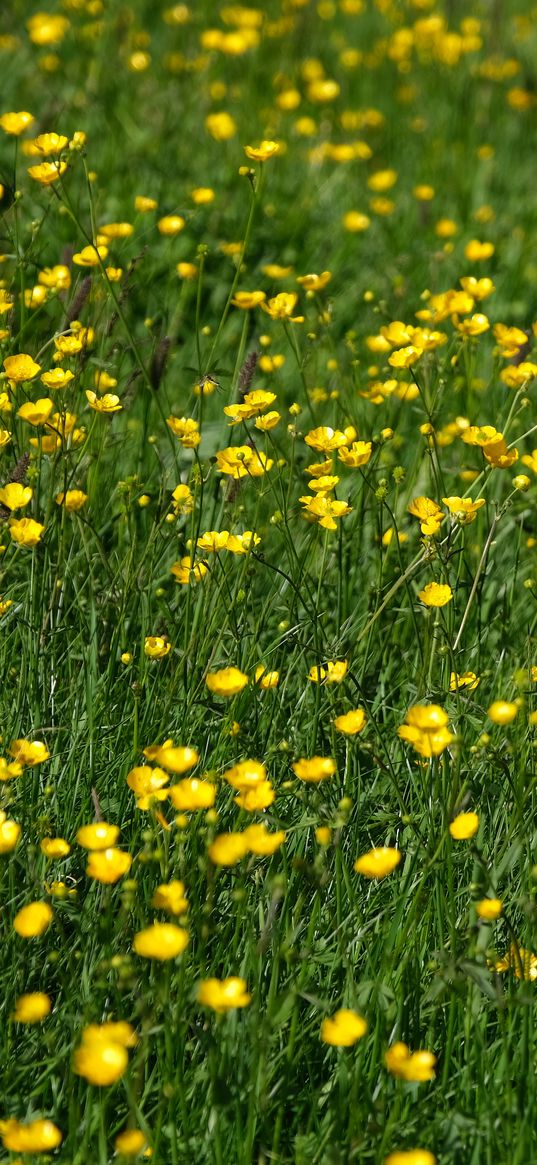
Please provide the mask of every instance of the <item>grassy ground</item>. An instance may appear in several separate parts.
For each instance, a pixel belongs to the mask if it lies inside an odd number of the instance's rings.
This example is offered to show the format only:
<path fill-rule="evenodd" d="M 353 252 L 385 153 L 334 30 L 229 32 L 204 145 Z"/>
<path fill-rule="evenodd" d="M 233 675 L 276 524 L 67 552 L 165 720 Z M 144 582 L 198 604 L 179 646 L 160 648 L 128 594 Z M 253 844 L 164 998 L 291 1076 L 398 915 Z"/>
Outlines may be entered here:
<path fill-rule="evenodd" d="M 2 1058 L 1 1161 L 53 1160 L 75 1165 L 150 1157 L 159 1165 L 307 1165 L 519 1165 L 535 1155 L 537 920 L 536 728 L 537 622 L 535 209 L 532 140 L 535 129 L 535 10 L 523 3 L 270 0 L 258 8 L 67 0 L 48 14 L 15 0 L 0 17 L 1 112 L 34 117 L 0 117 L 0 343 L 1 697 Z"/>

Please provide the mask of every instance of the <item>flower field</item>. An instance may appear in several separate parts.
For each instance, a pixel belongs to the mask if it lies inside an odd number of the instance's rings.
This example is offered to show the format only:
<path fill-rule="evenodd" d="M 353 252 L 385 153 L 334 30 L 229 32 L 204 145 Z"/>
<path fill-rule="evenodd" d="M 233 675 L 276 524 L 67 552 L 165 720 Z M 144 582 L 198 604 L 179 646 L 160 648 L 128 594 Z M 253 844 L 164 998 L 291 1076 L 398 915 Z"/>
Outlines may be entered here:
<path fill-rule="evenodd" d="M 259 6 L 103 0 L 13 0 L 0 14 L 0 474 L 0 850 L 3 1018 L 0 1163 L 242 1165 L 529 1165 L 535 1160 L 537 935 L 537 231 L 532 160 L 537 108 L 537 9 L 521 0 L 270 0 Z"/>

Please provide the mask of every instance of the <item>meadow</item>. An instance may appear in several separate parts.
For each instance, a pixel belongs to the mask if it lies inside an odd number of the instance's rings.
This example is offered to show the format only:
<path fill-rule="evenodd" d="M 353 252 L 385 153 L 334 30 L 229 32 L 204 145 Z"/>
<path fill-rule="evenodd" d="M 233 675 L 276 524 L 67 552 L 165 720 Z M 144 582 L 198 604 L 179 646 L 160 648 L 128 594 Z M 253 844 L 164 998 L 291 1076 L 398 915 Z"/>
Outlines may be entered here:
<path fill-rule="evenodd" d="M 10 0 L 0 14 L 0 664 L 1 1163 L 230 1165 L 529 1165 L 535 1160 L 537 935 L 537 415 L 537 217 L 533 160 L 537 105 L 537 9 L 523 0 L 268 0 L 260 7 L 121 0 Z"/>

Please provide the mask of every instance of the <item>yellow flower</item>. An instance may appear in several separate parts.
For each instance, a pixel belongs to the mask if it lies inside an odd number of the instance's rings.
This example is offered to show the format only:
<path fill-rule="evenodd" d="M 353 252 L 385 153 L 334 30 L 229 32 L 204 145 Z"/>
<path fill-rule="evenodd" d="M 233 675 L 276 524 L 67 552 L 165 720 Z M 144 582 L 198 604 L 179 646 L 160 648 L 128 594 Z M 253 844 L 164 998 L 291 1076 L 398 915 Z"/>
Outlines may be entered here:
<path fill-rule="evenodd" d="M 322 1042 L 337 1047 L 351 1047 L 366 1034 L 368 1026 L 366 1020 L 353 1010 L 349 1009 L 340 1009 L 332 1016 L 324 1019 L 321 1024 L 320 1035 Z"/>
<path fill-rule="evenodd" d="M 465 256 L 470 262 L 485 260 L 491 257 L 494 253 L 495 249 L 493 244 L 489 242 L 482 242 L 474 239 L 467 244 L 464 251 Z"/>
<path fill-rule="evenodd" d="M 241 791 L 234 799 L 234 803 L 247 812 L 259 812 L 269 807 L 275 801 L 275 793 L 271 783 L 268 779 L 260 782 L 252 788 L 243 787 Z"/>
<path fill-rule="evenodd" d="M 27 1024 L 33 1024 L 41 1021 L 49 1015 L 51 1010 L 52 1005 L 50 997 L 46 994 L 41 992 L 22 994 L 17 1000 L 12 1018 L 17 1022 Z"/>
<path fill-rule="evenodd" d="M 349 439 L 346 432 L 335 430 L 328 426 L 322 426 L 310 431 L 304 439 L 306 444 L 320 453 L 328 454 L 349 444 Z M 308 467 L 308 472 L 312 473 L 312 467 Z"/>
<path fill-rule="evenodd" d="M 139 195 L 134 198 L 134 205 L 137 212 L 142 213 L 146 213 L 157 208 L 158 203 L 155 199 L 148 197 Z"/>
<path fill-rule="evenodd" d="M 487 713 L 492 722 L 499 725 L 506 725 L 512 722 L 516 717 L 519 710 L 518 705 L 512 702 L 508 702 L 503 700 L 499 700 L 493 702 L 490 706 Z"/>
<path fill-rule="evenodd" d="M 352 508 L 345 502 L 331 499 L 323 494 L 313 496 L 305 495 L 299 499 L 305 510 L 304 516 L 311 520 L 316 521 L 322 527 L 328 530 L 337 530 L 336 518 L 341 518 L 352 512 Z"/>
<path fill-rule="evenodd" d="M 410 367 L 418 361 L 423 354 L 423 349 L 414 345 L 409 345 L 392 352 L 388 359 L 388 363 L 393 367 L 398 368 L 406 368 Z"/>
<path fill-rule="evenodd" d="M 225 141 L 229 140 L 235 136 L 237 132 L 237 126 L 235 121 L 227 111 L 220 111 L 209 114 L 205 119 L 205 126 L 209 134 L 217 141 Z"/>
<path fill-rule="evenodd" d="M 436 1165 L 437 1159 L 429 1150 L 419 1148 L 415 1149 L 396 1151 L 388 1155 L 384 1160 L 384 1165 Z"/>
<path fill-rule="evenodd" d="M 199 753 L 196 749 L 186 746 L 175 746 L 172 739 L 168 739 L 161 745 L 152 745 L 144 748 L 144 756 L 167 769 L 172 773 L 180 775 L 186 772 L 197 764 L 199 760 Z"/>
<path fill-rule="evenodd" d="M 282 830 L 270 833 L 266 825 L 263 823 L 248 826 L 243 832 L 243 838 L 249 851 L 253 854 L 259 856 L 266 856 L 271 855 L 277 851 L 285 840 L 286 834 Z"/>
<path fill-rule="evenodd" d="M 208 848 L 208 855 L 210 859 L 215 865 L 228 866 L 233 866 L 245 856 L 248 851 L 247 843 L 242 833 L 232 832 L 217 835 Z"/>
<path fill-rule="evenodd" d="M 86 390 L 86 397 L 91 408 L 98 412 L 109 414 L 116 412 L 122 409 L 120 399 L 116 394 L 106 393 L 99 398 L 93 390 Z"/>
<path fill-rule="evenodd" d="M 31 178 L 43 185 L 49 185 L 58 180 L 65 172 L 68 164 L 64 161 L 55 161 L 53 162 L 42 162 L 28 168 L 28 173 Z"/>
<path fill-rule="evenodd" d="M 114 884 L 129 870 L 132 863 L 132 856 L 114 847 L 105 848 L 90 853 L 86 870 L 86 875 L 104 884 Z"/>
<path fill-rule="evenodd" d="M 4 811 L 0 811 L 0 855 L 11 853 L 15 848 L 20 838 L 21 830 L 21 826 L 13 820 L 9 819 Z"/>
<path fill-rule="evenodd" d="M 262 309 L 273 319 L 289 319 L 293 322 L 301 322 L 303 317 L 293 317 L 293 312 L 298 300 L 298 294 L 292 293 L 280 292 L 278 295 L 261 304 Z"/>
<path fill-rule="evenodd" d="M 33 359 L 33 358 L 25 353 L 5 358 L 3 362 L 5 372 L 8 378 L 16 384 L 23 383 L 32 379 L 40 372 L 41 368 Z"/>
<path fill-rule="evenodd" d="M 329 757 L 314 756 L 310 758 L 301 758 L 296 762 L 292 764 L 293 771 L 299 779 L 308 783 L 318 783 L 323 780 L 332 777 L 336 771 L 336 765 L 334 760 Z"/>
<path fill-rule="evenodd" d="M 60 44 L 71 24 L 65 16 L 59 14 L 39 11 L 34 14 L 25 22 L 31 42 L 41 48 Z"/>
<path fill-rule="evenodd" d="M 332 277 L 332 273 L 329 271 L 325 271 L 318 275 L 313 273 L 303 276 L 297 277 L 296 281 L 307 291 L 317 292 L 323 289 L 330 281 Z"/>
<path fill-rule="evenodd" d="M 398 849 L 384 846 L 379 848 L 374 848 L 357 859 L 354 864 L 355 871 L 371 879 L 381 879 L 385 877 L 393 871 L 401 861 L 402 855 Z"/>
<path fill-rule="evenodd" d="M 169 215 L 161 218 L 157 224 L 159 232 L 163 235 L 168 237 L 175 236 L 183 230 L 186 224 L 185 219 L 179 215 Z"/>
<path fill-rule="evenodd" d="M 446 584 L 440 584 L 433 581 L 428 584 L 418 593 L 418 597 L 425 606 L 432 607 L 443 607 L 453 599 L 453 593 L 450 586 Z"/>
<path fill-rule="evenodd" d="M 5 113 L 0 116 L 0 128 L 6 133 L 14 136 L 18 136 L 28 128 L 35 120 L 32 114 L 23 111 L 21 112 L 13 112 Z"/>
<path fill-rule="evenodd" d="M 188 901 L 185 895 L 185 887 L 183 882 L 178 880 L 174 880 L 169 883 L 159 885 L 155 891 L 150 904 L 157 909 L 162 909 L 173 915 L 180 915 L 186 912 L 188 908 Z"/>
<path fill-rule="evenodd" d="M 338 450 L 338 456 L 342 463 L 350 468 L 357 468 L 368 463 L 372 455 L 373 447 L 371 442 L 359 441 L 354 441 L 348 448 L 343 447 Z"/>
<path fill-rule="evenodd" d="M 240 534 L 230 534 L 227 541 L 226 550 L 240 556 L 248 554 L 253 549 L 260 544 L 261 538 L 255 532 L 247 530 Z"/>
<path fill-rule="evenodd" d="M 355 735 L 361 732 L 365 726 L 366 722 L 366 717 L 364 709 L 356 709 L 340 715 L 333 721 L 335 728 L 346 735 Z"/>
<path fill-rule="evenodd" d="M 455 496 L 451 496 L 446 498 L 442 498 L 443 503 L 447 506 L 453 518 L 461 524 L 465 525 L 471 523 L 475 518 L 479 509 L 487 503 L 484 498 L 477 499 L 474 503 L 471 498 L 463 498 Z"/>
<path fill-rule="evenodd" d="M 320 667 L 313 666 L 308 675 L 308 679 L 313 682 L 327 684 L 342 682 L 346 675 L 348 670 L 348 661 L 342 660 L 336 661 L 328 662 Z"/>
<path fill-rule="evenodd" d="M 81 1044 L 74 1053 L 73 1064 L 75 1073 L 82 1076 L 91 1084 L 98 1086 L 108 1086 L 116 1082 L 124 1073 L 128 1065 L 128 1055 L 124 1040 L 114 1038 L 113 1028 L 120 1025 L 104 1024 L 100 1026 L 91 1025 L 83 1031 Z"/>
<path fill-rule="evenodd" d="M 246 760 L 237 763 L 223 773 L 224 778 L 232 788 L 242 791 L 243 790 L 255 787 L 267 779 L 267 770 L 263 763 L 253 760 Z"/>
<path fill-rule="evenodd" d="M 198 549 L 205 551 L 207 553 L 215 553 L 227 547 L 229 536 L 229 531 L 207 531 L 197 539 L 196 545 Z"/>
<path fill-rule="evenodd" d="M 51 838 L 47 837 L 40 842 L 40 848 L 42 853 L 49 859 L 58 859 L 67 856 L 71 852 L 71 848 L 68 842 L 63 837 L 55 837 Z"/>
<path fill-rule="evenodd" d="M 144 1133 L 138 1129 L 127 1129 L 117 1135 L 114 1141 L 114 1147 L 117 1154 L 124 1156 L 137 1156 L 147 1145 L 147 1141 Z"/>
<path fill-rule="evenodd" d="M 216 798 L 216 787 L 211 782 L 197 778 L 187 778 L 171 786 L 169 790 L 170 799 L 174 807 L 181 811 L 193 811 L 212 808 Z"/>
<path fill-rule="evenodd" d="M 63 1139 L 62 1134 L 58 1127 L 50 1120 L 36 1120 L 23 1124 L 12 1118 L 0 1123 L 0 1134 L 4 1148 L 14 1152 L 19 1152 L 31 1154 L 38 1153 L 49 1153 L 60 1145 Z"/>
<path fill-rule="evenodd" d="M 194 448 L 198 446 L 201 439 L 198 422 L 192 419 L 183 417 L 179 418 L 171 416 L 167 418 L 167 424 L 173 433 L 185 448 Z"/>
<path fill-rule="evenodd" d="M 40 741 L 29 741 L 23 738 L 19 738 L 11 742 L 9 749 L 10 754 L 18 764 L 27 767 L 32 767 L 49 759 L 50 754 L 45 743 Z"/>
<path fill-rule="evenodd" d="M 273 467 L 273 460 L 267 457 L 264 453 L 260 453 L 248 446 L 241 446 L 237 447 L 230 447 L 216 452 L 216 460 L 218 472 L 228 475 L 237 480 L 247 476 L 254 477 L 261 477 Z"/>
<path fill-rule="evenodd" d="M 32 145 L 41 153 L 49 155 L 59 153 L 68 145 L 68 138 L 55 132 L 48 132 L 40 135 L 34 139 Z"/>
<path fill-rule="evenodd" d="M 186 930 L 171 923 L 163 923 L 157 922 L 136 934 L 133 941 L 133 950 L 141 957 L 155 959 L 159 961 L 166 961 L 175 958 L 185 951 L 189 941 L 189 937 Z"/>
<path fill-rule="evenodd" d="M 101 261 L 103 261 L 107 258 L 108 252 L 107 246 L 103 244 L 97 245 L 90 244 L 83 248 L 81 252 L 73 254 L 73 261 L 77 266 L 93 268 L 99 266 Z"/>
<path fill-rule="evenodd" d="M 170 569 L 177 582 L 185 585 L 201 581 L 207 573 L 208 568 L 206 563 L 200 562 L 196 562 L 189 556 L 185 556 L 178 562 L 174 563 Z"/>
<path fill-rule="evenodd" d="M 13 927 L 17 934 L 25 938 L 39 937 L 44 934 L 52 921 L 53 917 L 53 913 L 51 908 L 46 902 L 38 901 L 29 904 L 18 911 L 13 921 Z"/>
<path fill-rule="evenodd" d="M 264 162 L 279 153 L 280 149 L 279 143 L 269 140 L 263 140 L 257 147 L 249 146 L 244 146 L 244 151 L 247 157 L 251 160 L 259 162 Z"/>
<path fill-rule="evenodd" d="M 33 491 L 31 487 L 26 487 L 19 483 L 9 483 L 0 490 L 0 504 L 4 506 L 11 511 L 26 507 L 30 502 L 33 495 Z"/>
<path fill-rule="evenodd" d="M 479 826 L 479 817 L 474 811 L 459 813 L 449 825 L 449 831 L 453 839 L 458 840 L 467 840 L 472 838 L 477 833 Z"/>
<path fill-rule="evenodd" d="M 369 216 L 356 210 L 352 210 L 343 215 L 343 225 L 346 230 L 351 233 L 359 233 L 368 229 L 371 224 L 371 220 Z"/>
<path fill-rule="evenodd" d="M 45 268 L 40 271 L 38 275 L 38 283 L 46 287 L 56 291 L 69 289 L 71 285 L 71 276 L 69 268 L 62 264 L 49 268 Z"/>
<path fill-rule="evenodd" d="M 266 410 L 276 399 L 276 394 L 259 389 L 247 393 L 244 397 L 241 403 L 224 407 L 224 413 L 228 416 L 232 418 L 231 424 L 235 424 L 243 420 L 249 419 Z"/>
<path fill-rule="evenodd" d="M 33 519 L 26 518 L 20 519 L 10 519 L 9 524 L 10 534 L 13 541 L 22 546 L 33 548 L 40 542 L 44 530 L 44 526 Z"/>
<path fill-rule="evenodd" d="M 160 791 L 168 784 L 170 778 L 168 773 L 159 768 L 153 768 L 147 765 L 142 765 L 131 769 L 127 777 L 127 784 L 134 793 L 136 797 L 142 799 L 138 803 L 138 808 L 147 808 L 145 801 L 154 797 L 158 799 L 166 799 L 167 789 L 163 798 L 159 796 Z"/>
<path fill-rule="evenodd" d="M 406 1044 L 402 1042 L 397 1042 L 389 1048 L 384 1057 L 387 1068 L 393 1075 L 408 1082 L 424 1082 L 434 1079 L 436 1059 L 435 1055 L 429 1051 L 421 1050 L 412 1053 Z"/>
<path fill-rule="evenodd" d="M 44 373 L 40 378 L 42 383 L 48 388 L 53 390 L 65 388 L 75 376 L 72 371 L 63 369 L 59 367 L 51 371 Z"/>
<path fill-rule="evenodd" d="M 63 506 L 69 512 L 77 512 L 81 510 L 86 503 L 88 495 L 81 490 L 75 489 L 64 492 L 60 492 L 55 497 L 56 504 Z"/>
<path fill-rule="evenodd" d="M 255 682 L 264 690 L 269 690 L 278 686 L 280 675 L 279 671 L 267 671 L 264 665 L 260 664 L 256 668 L 254 675 Z"/>
<path fill-rule="evenodd" d="M 502 972 L 508 970 L 513 970 L 517 978 L 532 981 L 537 980 L 537 958 L 533 952 L 524 948 L 513 942 L 510 947 L 505 957 L 494 964 L 494 969 L 498 972 Z"/>
<path fill-rule="evenodd" d="M 45 424 L 48 420 L 54 406 L 53 401 L 49 398 L 41 398 L 35 402 L 27 401 L 19 409 L 17 415 L 19 418 L 34 426 L 39 426 Z"/>
<path fill-rule="evenodd" d="M 199 985 L 197 993 L 198 1002 L 205 1006 L 209 1007 L 217 1013 L 223 1013 L 227 1011 L 248 1006 L 251 1001 L 251 996 L 248 992 L 246 981 L 238 976 L 221 980 L 214 978 L 203 980 Z"/>
<path fill-rule="evenodd" d="M 152 659 L 161 659 L 167 656 L 172 649 L 172 645 L 166 636 L 150 636 L 145 638 L 144 645 L 144 651 L 145 655 Z"/>
<path fill-rule="evenodd" d="M 102 821 L 80 827 L 76 835 L 76 840 L 79 845 L 88 850 L 95 851 L 104 850 L 113 846 L 119 837 L 120 830 L 118 826 L 109 824 L 106 822 Z"/>
<path fill-rule="evenodd" d="M 496 898 L 484 898 L 476 903 L 476 912 L 481 919 L 485 921 L 493 921 L 501 916 L 503 909 L 503 904 L 501 900 Z"/>
<path fill-rule="evenodd" d="M 448 728 L 448 715 L 439 705 L 417 705 L 410 708 L 406 715 L 404 724 L 398 728 L 398 736 L 412 745 L 419 755 L 427 758 L 439 755 L 454 739 Z"/>
<path fill-rule="evenodd" d="M 451 671 L 450 680 L 450 691 L 455 691 L 466 687 L 470 691 L 474 690 L 480 684 L 480 678 L 476 676 L 474 672 L 469 671 L 459 674 Z"/>
<path fill-rule="evenodd" d="M 208 673 L 205 682 L 210 692 L 216 695 L 226 697 L 230 697 L 239 693 L 248 684 L 248 676 L 236 667 L 232 666 L 214 672 Z"/>

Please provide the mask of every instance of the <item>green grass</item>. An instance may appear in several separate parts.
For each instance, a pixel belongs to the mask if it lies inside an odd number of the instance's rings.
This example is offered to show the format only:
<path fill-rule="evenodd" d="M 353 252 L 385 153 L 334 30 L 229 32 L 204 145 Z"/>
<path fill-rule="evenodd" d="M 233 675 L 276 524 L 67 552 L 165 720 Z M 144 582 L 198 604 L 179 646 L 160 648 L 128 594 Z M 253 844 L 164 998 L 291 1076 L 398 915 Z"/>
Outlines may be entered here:
<path fill-rule="evenodd" d="M 36 121 L 20 138 L 2 133 L 0 144 L 2 286 L 14 304 L 1 318 L 0 360 L 27 352 L 45 372 L 54 369 L 54 340 L 77 319 L 94 333 L 92 343 L 60 366 L 75 373 L 68 388 L 49 391 L 37 378 L 10 388 L 0 424 L 12 437 L 0 450 L 0 485 L 21 478 L 34 494 L 23 511 L 45 527 L 34 549 L 15 543 L 3 508 L 0 594 L 11 603 L 0 625 L 0 720 L 5 757 L 13 740 L 43 740 L 51 759 L 0 785 L 0 807 L 22 827 L 17 847 L 2 857 L 2 1119 L 52 1119 L 64 1138 L 56 1153 L 32 1158 L 79 1165 L 117 1161 L 113 1139 L 127 1126 L 143 1130 L 156 1165 L 382 1164 L 395 1150 L 429 1149 L 441 1165 L 527 1165 L 535 1151 L 535 982 L 521 976 L 519 948 L 537 953 L 536 681 L 536 475 L 521 459 L 537 447 L 533 378 L 513 390 L 499 373 L 536 357 L 533 169 L 535 14 L 525 3 L 427 5 L 269 2 L 260 8 L 259 43 L 236 54 L 207 47 L 207 30 L 232 31 L 233 12 L 199 2 L 184 23 L 170 23 L 154 3 L 64 4 L 69 24 L 58 44 L 33 44 L 25 25 L 33 9 L 17 0 L 0 17 L 1 112 L 29 110 Z M 149 745 L 169 739 L 200 750 L 195 774 L 217 783 L 215 810 L 177 816 L 168 799 L 140 810 L 126 779 Z M 332 532 L 303 519 L 310 465 L 325 459 L 303 440 L 317 426 L 353 427 L 358 440 L 372 443 L 371 458 L 356 469 L 333 457 L 337 497 L 352 508 Z M 118 1082 L 100 1089 L 75 1073 L 73 1057 L 86 1026 L 109 1020 L 132 1023 L 138 1041 Z M 90 879 L 76 830 L 100 818 L 118 825 L 133 867 L 112 886 Z M 215 836 L 262 822 L 287 834 L 278 852 L 217 867 L 207 852 Z M 411 706 L 433 703 L 446 710 L 453 739 L 439 756 L 424 760 L 396 733 Z M 179 585 L 170 568 L 209 530 L 254 531 L 261 541 L 246 554 L 197 552 L 209 568 L 202 581 Z M 25 143 L 44 132 L 86 133 L 86 145 L 63 153 L 67 172 L 48 188 L 29 178 Z M 447 341 L 401 372 L 390 365 L 379 330 L 397 320 L 442 331 Z M 242 811 L 222 773 L 245 758 L 265 762 L 276 796 L 265 811 Z M 249 387 L 275 393 L 280 424 L 265 434 L 250 419 L 230 428 L 223 408 L 241 401 L 250 354 L 259 357 Z M 494 280 L 495 292 L 458 316 L 425 323 L 414 314 L 469 275 Z M 157 919 L 187 925 L 190 945 L 176 961 L 147 960 L 132 952 L 133 936 Z M 22 403 L 48 396 L 85 431 L 83 440 L 40 443 L 49 431 L 17 417 Z M 437 1055 L 435 1079 L 417 1084 L 392 1077 L 383 1056 L 397 1039 Z M 252 997 L 249 1006 L 216 1016 L 196 999 L 201 979 L 242 976 Z M 455 431 L 457 418 L 497 428 L 520 458 L 498 469 Z M 267 474 L 235 481 L 218 471 L 217 453 L 235 444 L 257 449 L 274 462 Z M 364 1016 L 369 1031 L 353 1048 L 334 1048 L 320 1040 L 321 1022 L 342 1007 Z M 231 304 L 236 291 L 298 292 L 294 323 Z M 132 235 L 111 241 L 106 259 L 89 270 L 71 261 L 106 223 L 131 222 Z M 44 936 L 25 940 L 12 929 L 16 912 L 27 903 L 47 900 L 55 916 Z M 383 880 L 368 880 L 353 869 L 357 857 L 384 844 L 402 852 L 399 866 Z M 32 1027 L 12 1020 L 17 997 L 37 990 L 51 995 L 52 1014 Z M 158 884 L 183 880 L 189 911 L 177 921 L 151 905 Z M 97 371 L 115 378 L 122 410 L 106 417 L 88 407 Z M 41 271 L 66 264 L 72 285 L 33 307 L 27 301 Z M 210 694 L 205 676 L 227 666 L 239 667 L 251 682 L 231 699 Z M 298 780 L 291 764 L 316 755 L 335 758 L 337 774 L 317 785 Z M 407 505 L 424 494 L 446 515 L 438 531 L 425 538 Z M 441 498 L 457 494 L 486 500 L 471 524 L 452 522 Z M 391 213 L 381 213 L 367 179 L 384 169 L 396 171 Z M 498 323 L 528 331 L 527 348 L 503 357 L 492 329 Z M 202 434 L 198 449 L 183 448 L 166 423 L 169 416 L 194 418 Z M 448 826 L 459 811 L 478 812 L 479 832 L 466 842 L 452 839 Z M 432 580 L 451 586 L 453 599 L 439 610 L 425 608 L 417 593 Z M 315 67 L 341 86 L 334 100 L 317 102 L 307 95 Z M 214 141 L 204 119 L 216 110 L 229 112 L 237 126 L 229 141 Z M 334 718 L 355 707 L 365 709 L 366 727 L 353 738 L 335 730 Z M 315 684 L 309 670 L 340 659 L 349 664 L 342 683 Z M 281 143 L 280 153 L 263 164 L 248 161 L 242 147 L 269 138 Z M 486 896 L 501 898 L 504 912 L 493 924 L 479 920 L 474 905 Z M 330 146 L 366 142 L 372 157 L 338 162 Z M 516 702 L 516 718 L 502 727 L 486 715 L 494 700 Z M 473 312 L 486 314 L 491 328 L 466 339 L 456 327 Z M 45 837 L 66 838 L 69 856 L 48 862 L 39 846 Z M 418 390 L 371 399 L 370 385 L 394 379 Z M 79 513 L 68 513 L 54 498 L 69 488 L 89 495 Z M 174 516 L 172 491 L 181 483 L 192 491 L 192 511 Z M 168 636 L 170 654 L 154 661 L 143 650 L 148 636 Z M 473 238 L 495 245 L 490 258 L 471 262 L 464 250 Z M 258 664 L 279 672 L 279 685 L 264 692 L 253 678 Z M 156 223 L 170 213 L 186 219 L 177 237 L 162 236 Z M 342 221 L 351 209 L 370 216 L 367 230 L 351 234 Z M 296 277 L 330 271 L 326 287 L 308 293 Z M 453 673 L 475 672 L 479 686 L 449 690 Z M 286 112 L 276 98 L 296 88 L 301 104 Z M 219 382 L 210 396 L 193 391 L 205 374 Z M 196 206 L 191 191 L 210 186 L 215 200 Z M 512 947 L 512 967 L 500 975 L 493 967 Z M 152 212 L 133 209 L 139 194 L 156 200 Z M 178 277 L 178 262 L 197 265 L 193 280 Z M 281 279 L 263 272 L 268 263 L 291 268 Z M 412 193 L 423 183 L 435 188 L 430 202 Z M 450 238 L 435 229 L 447 217 L 455 224 Z M 286 358 L 276 371 L 267 371 L 266 356 Z M 107 266 L 123 268 L 120 282 L 109 282 Z M 316 840 L 319 826 L 332 830 L 327 846 Z M 299 118 L 312 118 L 311 137 L 300 132 Z M 391 527 L 407 538 L 382 542 Z M 6 1149 L 1 1162 L 27 1159 Z M 527 471 L 528 490 L 512 483 Z"/>

